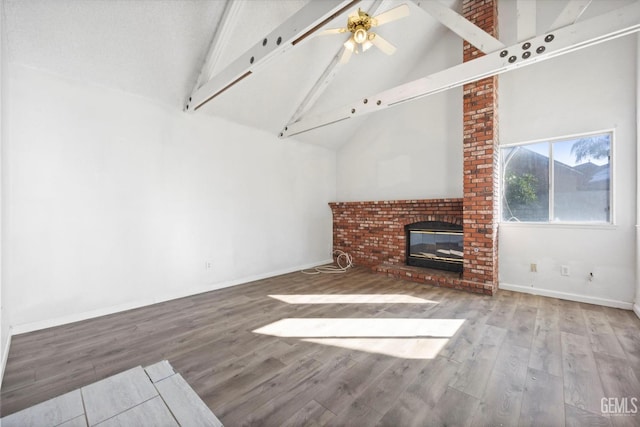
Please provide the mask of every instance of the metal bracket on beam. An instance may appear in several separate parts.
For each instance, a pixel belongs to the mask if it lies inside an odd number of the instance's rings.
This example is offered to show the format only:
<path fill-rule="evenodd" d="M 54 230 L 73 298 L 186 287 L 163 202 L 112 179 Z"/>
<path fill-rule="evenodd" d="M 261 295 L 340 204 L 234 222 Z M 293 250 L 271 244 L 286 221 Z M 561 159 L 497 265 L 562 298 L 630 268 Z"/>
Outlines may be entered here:
<path fill-rule="evenodd" d="M 482 79 L 559 56 L 600 43 L 640 31 L 640 1 L 597 17 L 562 28 L 550 33 L 532 38 L 523 44 L 519 43 L 502 50 L 484 56 L 376 94 L 323 114 L 305 118 L 287 125 L 280 134 L 280 137 L 288 137 L 355 117 L 382 110 L 406 102 L 414 100 Z"/>
<path fill-rule="evenodd" d="M 311 1 L 290 18 L 256 44 L 210 80 L 192 93 L 185 107 L 185 111 L 191 112 L 196 110 L 240 81 L 252 74 L 255 70 L 277 54 L 301 42 L 334 18 L 351 8 L 361 0 L 324 0 L 322 1 Z"/>

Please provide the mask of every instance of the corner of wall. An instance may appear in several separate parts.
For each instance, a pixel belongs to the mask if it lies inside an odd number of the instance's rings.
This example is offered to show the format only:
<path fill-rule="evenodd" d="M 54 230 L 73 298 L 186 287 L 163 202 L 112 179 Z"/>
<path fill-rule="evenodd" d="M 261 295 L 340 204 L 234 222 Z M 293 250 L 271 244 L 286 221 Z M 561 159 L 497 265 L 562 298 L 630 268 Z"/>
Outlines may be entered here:
<path fill-rule="evenodd" d="M 5 207 L 4 198 L 4 184 L 5 180 L 1 177 L 4 175 L 5 168 L 0 166 L 0 384 L 1 386 L 11 341 L 11 330 L 4 305 L 4 293 L 6 282 L 4 279 L 5 273 L 3 258 L 4 258 L 4 253 L 2 246 L 5 217 L 4 212 Z M 6 136 L 6 102 L 7 62 L 6 45 L 5 4 L 4 0 L 0 0 L 0 165 L 3 164 Z"/>
<path fill-rule="evenodd" d="M 9 352 L 11 343 L 12 332 L 11 328 L 9 328 L 6 339 L 6 343 L 2 347 L 0 350 L 1 351 L 0 370 L 0 386 L 2 385 L 6 366 Z"/>
<path fill-rule="evenodd" d="M 638 195 L 640 188 L 640 32 L 636 37 L 636 217 L 635 236 L 636 240 L 635 269 L 635 282 L 636 288 L 633 310 L 640 319 L 640 202 L 638 199 Z"/>

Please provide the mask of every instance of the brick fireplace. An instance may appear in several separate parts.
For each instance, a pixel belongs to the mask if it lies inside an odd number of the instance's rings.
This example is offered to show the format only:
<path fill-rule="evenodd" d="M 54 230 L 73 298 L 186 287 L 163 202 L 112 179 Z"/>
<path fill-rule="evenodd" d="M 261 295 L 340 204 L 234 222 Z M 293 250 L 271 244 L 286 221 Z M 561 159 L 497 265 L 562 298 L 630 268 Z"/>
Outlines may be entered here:
<path fill-rule="evenodd" d="M 426 221 L 440 221 L 455 224 L 463 224 L 463 214 L 464 206 L 463 199 L 436 199 L 434 200 L 406 200 L 351 202 L 340 202 L 330 203 L 333 215 L 333 239 L 334 249 L 345 251 L 351 255 L 355 265 L 368 267 L 376 272 L 417 282 L 486 294 L 493 294 L 494 288 L 492 283 L 485 283 L 466 278 L 469 272 L 465 259 L 463 274 L 410 266 L 406 266 L 406 239 L 405 226 L 414 223 Z M 465 244 L 466 248 L 467 231 L 463 226 Z"/>
<path fill-rule="evenodd" d="M 356 265 L 367 266 L 378 272 L 415 281 L 492 295 L 498 288 L 497 224 L 498 212 L 497 196 L 498 192 L 497 85 L 497 75 L 468 84 L 463 87 L 463 199 L 409 200 L 362 202 L 330 203 L 333 214 L 333 231 L 334 249 L 339 249 L 351 254 Z M 461 274 L 421 268 L 405 265 L 406 240 L 404 226 L 419 221 L 442 221 L 463 224 L 463 270 Z M 497 36 L 497 0 L 463 0 L 462 11 L 466 18 L 493 36 Z M 463 45 L 463 61 L 470 61 L 484 54 L 465 41 Z"/>

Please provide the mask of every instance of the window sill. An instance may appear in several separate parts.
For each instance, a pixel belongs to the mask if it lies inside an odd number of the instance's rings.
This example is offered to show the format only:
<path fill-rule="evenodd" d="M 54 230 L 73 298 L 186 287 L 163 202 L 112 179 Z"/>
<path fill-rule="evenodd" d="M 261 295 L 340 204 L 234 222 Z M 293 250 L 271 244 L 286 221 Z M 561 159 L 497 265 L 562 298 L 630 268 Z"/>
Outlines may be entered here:
<path fill-rule="evenodd" d="M 552 222 L 543 223 L 531 222 L 500 222 L 498 227 L 515 228 L 555 228 L 578 229 L 601 230 L 614 230 L 618 228 L 617 224 L 607 223 L 574 223 Z"/>

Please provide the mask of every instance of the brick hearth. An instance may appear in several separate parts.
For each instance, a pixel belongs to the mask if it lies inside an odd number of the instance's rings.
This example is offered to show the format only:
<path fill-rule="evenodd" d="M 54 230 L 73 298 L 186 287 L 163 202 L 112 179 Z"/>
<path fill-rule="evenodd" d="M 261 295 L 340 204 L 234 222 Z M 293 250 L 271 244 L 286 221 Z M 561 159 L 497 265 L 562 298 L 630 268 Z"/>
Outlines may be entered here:
<path fill-rule="evenodd" d="M 352 256 L 355 265 L 368 267 L 377 272 L 396 277 L 437 286 L 447 287 L 487 294 L 493 294 L 493 285 L 466 279 L 466 271 L 461 275 L 456 273 L 409 266 L 405 266 L 406 256 L 406 244 L 405 225 L 423 221 L 442 221 L 457 224 L 463 224 L 463 199 L 436 199 L 434 200 L 410 200 L 330 203 L 333 215 L 333 235 L 334 249 L 345 251 Z"/>

